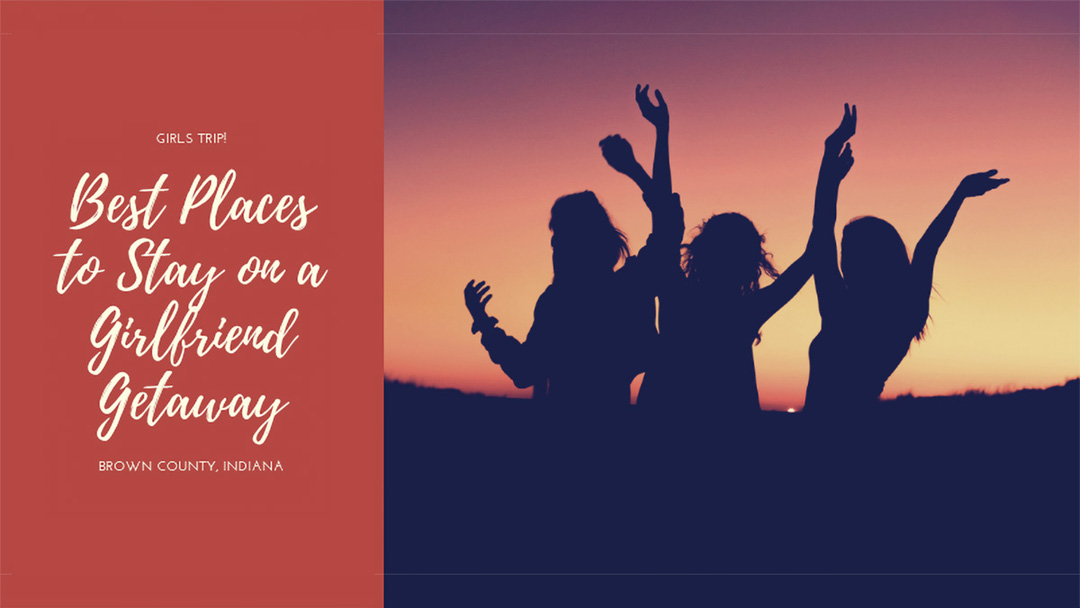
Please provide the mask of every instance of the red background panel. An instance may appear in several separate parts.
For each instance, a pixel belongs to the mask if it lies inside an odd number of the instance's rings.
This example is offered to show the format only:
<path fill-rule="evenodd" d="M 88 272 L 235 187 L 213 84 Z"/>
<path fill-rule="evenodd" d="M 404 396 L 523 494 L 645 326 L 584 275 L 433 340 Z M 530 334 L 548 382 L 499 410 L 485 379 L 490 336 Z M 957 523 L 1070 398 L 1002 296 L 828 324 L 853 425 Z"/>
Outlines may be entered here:
<path fill-rule="evenodd" d="M 382 604 L 382 3 L 375 2 L 4 2 L 0 6 L 0 121 L 0 255 L 2 342 L 0 349 L 0 533 L 0 601 L 6 606 L 373 606 Z M 194 289 L 163 285 L 152 294 L 117 291 L 117 274 L 131 271 L 127 247 L 141 238 L 170 239 L 168 261 L 226 268 L 212 287 L 195 326 L 211 333 L 219 324 L 276 328 L 289 308 L 299 309 L 293 349 L 282 359 L 250 350 L 187 357 L 177 368 L 118 348 L 100 376 L 89 373 L 91 327 L 105 308 L 116 304 L 136 328 L 152 333 L 165 306 L 175 298 L 183 310 Z M 262 420 L 165 418 L 156 427 L 125 417 L 108 443 L 97 439 L 100 394 L 116 372 L 125 371 L 135 389 L 156 384 L 165 370 L 174 372 L 165 394 L 227 398 L 237 393 L 289 400 L 262 446 L 250 438 Z M 208 204 L 194 211 L 185 225 L 178 223 L 183 200 L 196 175 L 221 177 L 231 168 L 238 174 L 227 199 L 300 196 L 317 208 L 301 232 L 276 222 L 263 225 L 233 222 L 211 231 Z M 70 230 L 71 197 L 83 173 L 109 173 L 108 197 L 135 195 L 141 204 L 161 174 L 169 175 L 155 210 L 165 209 L 153 228 L 130 230 L 102 220 L 83 230 Z M 101 460 L 281 460 L 283 472 L 100 472 Z M 97 255 L 106 271 L 89 284 L 58 295 L 55 286 L 60 257 L 78 237 L 82 254 Z M 279 260 L 287 272 L 279 284 L 239 285 L 234 274 L 252 256 Z M 158 144 L 157 133 L 226 132 L 225 144 Z M 294 274 L 308 260 L 330 271 L 319 289 L 298 285 Z"/>

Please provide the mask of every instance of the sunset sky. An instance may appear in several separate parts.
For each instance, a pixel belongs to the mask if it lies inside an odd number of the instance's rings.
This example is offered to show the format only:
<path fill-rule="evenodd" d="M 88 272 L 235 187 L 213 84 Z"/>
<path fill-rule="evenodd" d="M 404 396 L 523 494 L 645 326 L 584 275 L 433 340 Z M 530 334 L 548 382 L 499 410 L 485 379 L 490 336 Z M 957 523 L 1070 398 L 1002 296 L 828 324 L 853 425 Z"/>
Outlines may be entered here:
<path fill-rule="evenodd" d="M 386 3 L 385 110 L 385 373 L 392 378 L 491 394 L 523 396 L 491 361 L 470 328 L 461 290 L 470 278 L 488 280 L 495 296 L 487 308 L 510 334 L 525 339 L 536 299 L 552 279 L 549 210 L 557 196 L 586 189 L 595 191 L 636 252 L 649 233 L 649 215 L 633 183 L 606 166 L 596 142 L 614 132 L 629 139 L 641 164 L 651 168 L 653 131 L 633 103 L 636 82 L 661 89 L 670 106 L 672 175 L 686 211 L 688 241 L 696 225 L 713 213 L 738 210 L 755 222 L 780 269 L 799 257 L 809 235 L 815 179 L 824 139 L 839 122 L 845 101 L 859 105 L 858 133 L 852 141 L 856 164 L 840 190 L 838 229 L 856 215 L 878 215 L 897 227 L 910 251 L 965 174 L 996 168 L 1012 183 L 965 204 L 937 260 L 928 339 L 916 345 L 886 385 L 885 396 L 1056 385 L 1080 373 L 1080 40 L 1076 2 L 594 2 L 390 2 Z M 801 407 L 808 373 L 807 350 L 820 325 L 812 282 L 766 325 L 755 356 L 761 401 L 765 407 Z"/>

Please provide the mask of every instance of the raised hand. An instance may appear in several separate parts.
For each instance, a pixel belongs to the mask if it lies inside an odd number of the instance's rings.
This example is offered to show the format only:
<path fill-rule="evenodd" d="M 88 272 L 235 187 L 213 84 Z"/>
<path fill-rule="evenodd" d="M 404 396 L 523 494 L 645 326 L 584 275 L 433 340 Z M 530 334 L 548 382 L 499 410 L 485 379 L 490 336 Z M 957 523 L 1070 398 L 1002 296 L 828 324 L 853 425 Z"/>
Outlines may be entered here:
<path fill-rule="evenodd" d="M 843 145 L 856 133 L 857 113 L 856 106 L 845 103 L 844 116 L 840 124 L 837 128 L 826 140 L 826 148 L 839 151 Z"/>
<path fill-rule="evenodd" d="M 830 183 L 838 185 L 846 176 L 854 164 L 854 160 L 850 143 L 847 143 L 841 151 L 837 154 L 827 151 L 822 161 L 821 168 L 821 176 L 826 179 L 826 183 Z"/>
<path fill-rule="evenodd" d="M 477 284 L 474 280 L 470 280 L 464 290 L 465 303 L 474 321 L 472 328 L 474 334 L 488 327 L 492 327 L 499 321 L 486 313 L 486 305 L 493 296 L 489 294 L 490 288 L 483 280 Z"/>
<path fill-rule="evenodd" d="M 972 174 L 965 177 L 956 189 L 956 195 L 964 198 L 980 196 L 1010 181 L 1008 178 L 994 178 L 993 176 L 997 174 L 997 169 L 984 172 Z"/>
<path fill-rule="evenodd" d="M 658 129 L 667 129 L 669 125 L 669 117 L 668 108 L 664 99 L 660 91 L 655 89 L 655 94 L 658 104 L 654 106 L 648 97 L 649 85 L 645 85 L 643 89 L 640 84 L 636 86 L 635 98 L 643 116 Z"/>
<path fill-rule="evenodd" d="M 840 180 L 844 179 L 850 170 L 854 163 L 852 151 L 850 143 L 847 143 L 844 148 L 841 154 L 837 157 L 833 163 L 833 172 L 836 179 Z"/>
<path fill-rule="evenodd" d="M 612 135 L 605 138 L 599 142 L 603 157 L 612 168 L 621 173 L 628 175 L 635 173 L 640 167 L 640 165 L 634 156 L 630 143 L 619 135 Z"/>

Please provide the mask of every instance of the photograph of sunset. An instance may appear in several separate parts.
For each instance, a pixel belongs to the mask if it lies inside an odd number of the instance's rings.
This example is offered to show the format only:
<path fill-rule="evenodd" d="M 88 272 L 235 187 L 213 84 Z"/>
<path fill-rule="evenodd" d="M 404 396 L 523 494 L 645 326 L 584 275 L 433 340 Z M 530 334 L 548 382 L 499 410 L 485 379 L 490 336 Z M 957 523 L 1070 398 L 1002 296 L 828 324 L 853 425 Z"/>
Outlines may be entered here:
<path fill-rule="evenodd" d="M 388 573 L 388 597 L 423 601 L 456 593 L 512 606 L 525 594 L 548 606 L 584 597 L 625 598 L 633 605 L 852 605 L 1076 605 L 1080 508 L 1080 105 L 1080 6 L 1073 2 L 951 1 L 393 2 L 386 7 L 384 343 Z"/>
<path fill-rule="evenodd" d="M 472 278 L 491 286 L 489 311 L 509 334 L 524 340 L 532 322 L 535 303 L 552 278 L 549 214 L 557 197 L 585 190 L 594 191 L 635 254 L 649 235 L 649 214 L 634 183 L 608 169 L 596 144 L 607 135 L 622 134 L 650 172 L 654 135 L 633 101 L 634 85 L 647 83 L 662 91 L 671 109 L 670 151 L 673 189 L 681 195 L 688 243 L 700 223 L 715 213 L 738 211 L 756 224 L 779 271 L 800 257 L 810 233 L 821 141 L 835 128 L 845 102 L 858 104 L 859 126 L 853 144 L 857 161 L 839 193 L 837 235 L 851 217 L 878 216 L 895 226 L 910 253 L 964 175 L 995 169 L 1012 181 L 1006 187 L 966 203 L 936 261 L 927 330 L 885 385 L 883 396 L 951 394 L 971 390 L 1002 391 L 1059 385 L 1080 373 L 1080 252 L 1078 244 L 1080 181 L 1076 4 L 1065 2 L 740 2 L 402 3 L 386 7 L 385 374 L 393 379 L 492 395 L 525 396 L 488 357 L 461 302 L 461 290 Z M 821 327 L 812 280 L 764 326 L 754 356 L 762 408 L 801 410 L 806 392 L 809 345 Z"/>

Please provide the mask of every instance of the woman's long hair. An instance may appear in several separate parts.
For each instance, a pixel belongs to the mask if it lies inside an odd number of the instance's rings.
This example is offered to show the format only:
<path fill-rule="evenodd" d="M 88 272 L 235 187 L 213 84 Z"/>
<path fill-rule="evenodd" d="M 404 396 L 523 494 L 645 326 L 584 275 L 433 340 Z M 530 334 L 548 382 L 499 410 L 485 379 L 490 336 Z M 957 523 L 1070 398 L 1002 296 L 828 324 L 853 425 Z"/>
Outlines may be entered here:
<path fill-rule="evenodd" d="M 626 235 L 614 226 L 606 210 L 592 191 L 584 191 L 559 197 L 552 207 L 549 227 L 552 232 L 553 262 L 555 277 L 587 277 L 612 271 L 617 264 L 630 254 Z"/>
<path fill-rule="evenodd" d="M 683 246 L 683 268 L 690 282 L 722 291 L 746 295 L 760 289 L 760 277 L 765 274 L 775 279 L 780 275 L 771 262 L 771 255 L 764 248 L 765 238 L 748 218 L 738 213 L 715 214 L 698 227 L 698 233 L 689 244 Z"/>
<path fill-rule="evenodd" d="M 707 291 L 745 296 L 760 289 L 760 275 L 765 274 L 774 279 L 780 275 L 771 262 L 771 254 L 764 249 L 765 238 L 748 218 L 738 213 L 730 212 L 712 216 L 697 228 L 698 233 L 689 244 L 683 246 L 683 269 L 691 283 Z M 761 334 L 759 330 L 755 344 L 761 343 Z"/>
<path fill-rule="evenodd" d="M 889 222 L 873 216 L 863 216 L 851 220 L 843 229 L 841 245 L 841 269 L 849 294 L 864 301 L 868 300 L 888 318 L 900 321 L 910 318 L 912 307 L 921 304 L 912 300 L 915 293 L 911 263 L 905 243 L 897 231 Z M 914 319 L 912 329 L 915 340 L 921 340 L 925 335 L 927 319 Z"/>

